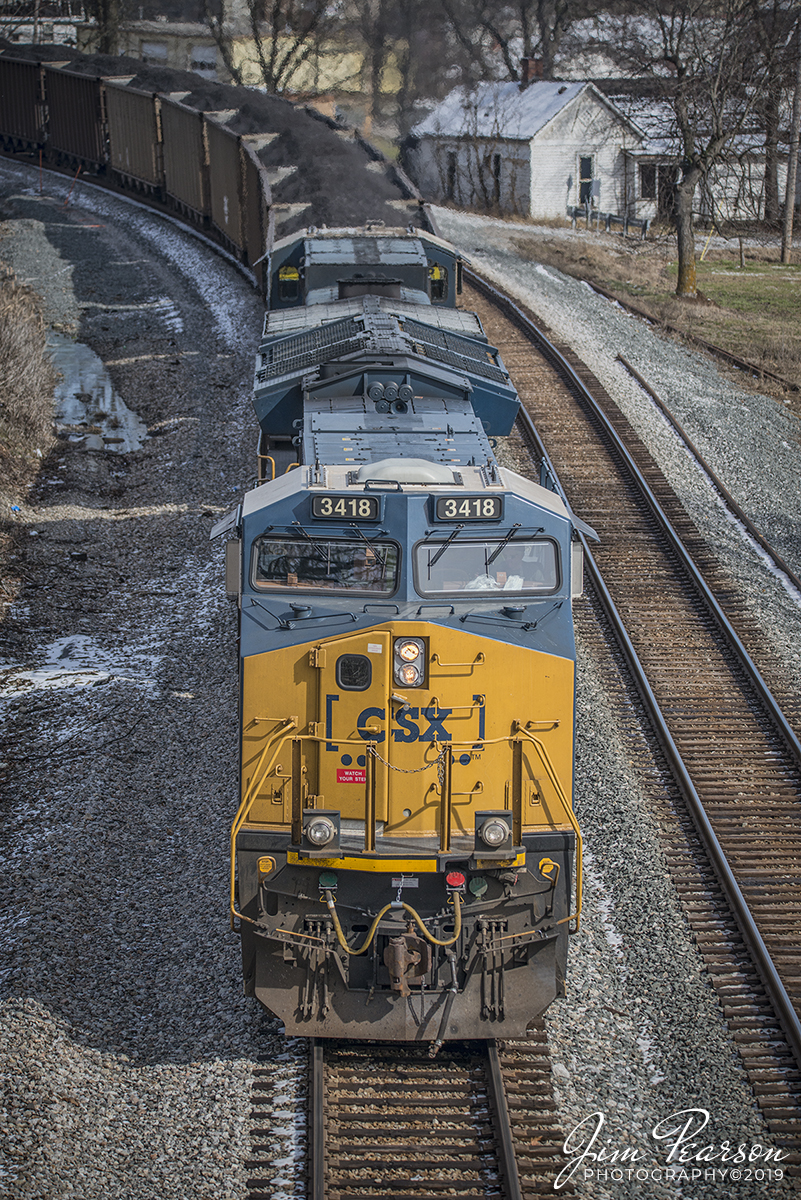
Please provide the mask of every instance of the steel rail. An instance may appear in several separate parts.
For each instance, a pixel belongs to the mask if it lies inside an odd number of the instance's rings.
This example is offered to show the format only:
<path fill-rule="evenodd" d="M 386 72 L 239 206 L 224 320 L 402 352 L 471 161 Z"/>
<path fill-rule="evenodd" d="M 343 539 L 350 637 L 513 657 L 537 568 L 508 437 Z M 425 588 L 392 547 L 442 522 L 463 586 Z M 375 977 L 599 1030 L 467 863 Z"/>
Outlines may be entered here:
<path fill-rule="evenodd" d="M 668 727 L 641 663 L 583 534 L 579 534 L 583 546 L 587 570 L 631 673 L 657 737 L 723 890 L 797 1062 L 801 1068 L 801 1023 L 730 866 Z M 559 352 L 516 305 L 483 279 L 476 285 L 513 318 L 543 351 L 548 346 L 552 363 L 565 372 L 601 419 L 659 521 L 694 580 L 699 582 L 702 593 L 712 601 L 711 607 L 725 636 L 731 629 L 732 645 L 742 651 L 741 662 L 754 683 L 752 672 L 760 682 L 760 695 L 765 691 L 771 702 L 768 710 L 780 713 L 782 731 L 789 730 L 791 747 L 797 761 L 801 762 L 801 746 L 733 629 L 679 539 L 637 466 L 584 385 Z M 570 510 L 569 502 L 552 463 L 529 414 L 521 407 L 519 420 L 541 454 L 562 498 Z"/>
<path fill-rule="evenodd" d="M 801 593 L 801 580 L 757 528 L 728 490 L 723 482 L 702 455 L 686 431 L 657 393 L 632 364 L 619 352 L 616 358 L 625 368 L 657 406 L 679 436 L 702 469 L 712 482 L 727 506 L 743 525 L 751 536 L 768 555 L 779 570 L 784 573 L 793 586 Z"/>
<path fill-rule="evenodd" d="M 472 1200 L 484 1191 L 481 1177 L 488 1169 L 502 1200 L 523 1200 L 524 1190 L 517 1164 L 514 1113 L 505 1089 L 505 1072 L 497 1041 L 449 1043 L 455 1056 L 455 1086 L 452 1092 L 442 1073 L 424 1052 L 425 1045 L 380 1047 L 372 1043 L 311 1039 L 309 1049 L 308 1123 L 306 1193 L 308 1200 L 326 1200 L 327 1195 L 386 1195 L 385 1180 L 370 1173 L 376 1168 L 406 1172 L 407 1179 L 392 1178 L 393 1194 L 411 1195 L 414 1190 L 445 1195 L 451 1184 Z M 452 1105 L 452 1112 L 432 1138 L 420 1131 L 421 1111 L 430 1112 L 434 1104 L 438 1116 Z M 339 1138 L 330 1161 L 326 1155 L 326 1101 L 329 1096 L 334 1106 L 332 1121 Z M 553 1154 L 564 1139 L 560 1131 L 555 1139 L 546 1119 L 542 1130 Z M 442 1170 L 463 1172 L 459 1183 L 441 1175 Z M 402 1062 L 412 1069 L 408 1071 L 396 1072 Z M 543 1181 L 546 1175 L 534 1165 L 534 1171 Z M 390 1074 L 380 1078 L 384 1062 Z M 449 1130 L 449 1121 L 464 1128 Z M 367 1094 L 362 1093 L 362 1081 L 369 1087 Z M 370 1050 L 366 1058 L 359 1050 Z"/>
<path fill-rule="evenodd" d="M 309 1200 L 325 1200 L 325 1169 L 324 1070 L 323 1041 L 319 1039 L 312 1039 L 310 1047 L 310 1113 L 311 1127 L 309 1131 L 308 1141 L 310 1161 L 309 1167 L 308 1190 Z"/>
<path fill-rule="evenodd" d="M 498 1136 L 498 1156 L 504 1187 L 504 1200 L 522 1200 L 522 1193 L 515 1152 L 511 1121 L 503 1079 L 503 1075 L 496 1040 L 487 1042 L 487 1080 L 490 1101 L 494 1111 L 496 1129 Z"/>

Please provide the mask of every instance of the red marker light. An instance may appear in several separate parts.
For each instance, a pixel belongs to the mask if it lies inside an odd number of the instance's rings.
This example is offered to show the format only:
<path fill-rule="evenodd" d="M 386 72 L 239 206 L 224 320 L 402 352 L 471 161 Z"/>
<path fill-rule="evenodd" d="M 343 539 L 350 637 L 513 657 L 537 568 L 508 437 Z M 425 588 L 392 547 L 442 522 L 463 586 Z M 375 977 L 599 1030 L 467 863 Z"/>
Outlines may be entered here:
<path fill-rule="evenodd" d="M 446 876 L 446 883 L 449 888 L 462 888 L 465 884 L 465 876 L 462 872 L 454 871 L 448 873 Z"/>

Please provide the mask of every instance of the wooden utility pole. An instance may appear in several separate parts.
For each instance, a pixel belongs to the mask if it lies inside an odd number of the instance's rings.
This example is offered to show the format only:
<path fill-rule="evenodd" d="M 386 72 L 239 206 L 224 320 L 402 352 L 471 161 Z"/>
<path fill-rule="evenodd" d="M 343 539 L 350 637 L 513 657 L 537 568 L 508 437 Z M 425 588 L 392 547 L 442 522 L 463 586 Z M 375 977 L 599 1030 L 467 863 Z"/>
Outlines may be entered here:
<path fill-rule="evenodd" d="M 801 134 L 801 29 L 798 38 L 798 49 L 797 68 L 791 125 L 782 237 L 781 262 L 789 265 L 791 258 L 799 147 L 799 138 Z"/>

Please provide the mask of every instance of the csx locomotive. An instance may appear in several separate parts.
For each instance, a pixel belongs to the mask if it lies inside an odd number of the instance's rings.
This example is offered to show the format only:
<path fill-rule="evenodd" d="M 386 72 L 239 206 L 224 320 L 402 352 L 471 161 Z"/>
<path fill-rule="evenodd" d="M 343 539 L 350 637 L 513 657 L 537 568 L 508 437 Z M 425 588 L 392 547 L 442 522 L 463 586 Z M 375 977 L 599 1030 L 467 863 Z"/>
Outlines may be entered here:
<path fill-rule="evenodd" d="M 581 843 L 572 808 L 575 652 L 570 598 L 581 591 L 581 524 L 555 492 L 497 465 L 490 439 L 510 433 L 520 401 L 476 314 L 456 308 L 462 262 L 449 244 L 421 231 L 311 230 L 273 245 L 268 308 L 255 379 L 261 481 L 212 534 L 233 534 L 226 546 L 227 591 L 240 604 L 241 802 L 231 833 L 231 920 L 241 935 L 245 990 L 283 1021 L 288 1034 L 429 1042 L 432 1054 L 446 1040 L 519 1036 L 564 988 L 568 933 L 581 905 Z"/>

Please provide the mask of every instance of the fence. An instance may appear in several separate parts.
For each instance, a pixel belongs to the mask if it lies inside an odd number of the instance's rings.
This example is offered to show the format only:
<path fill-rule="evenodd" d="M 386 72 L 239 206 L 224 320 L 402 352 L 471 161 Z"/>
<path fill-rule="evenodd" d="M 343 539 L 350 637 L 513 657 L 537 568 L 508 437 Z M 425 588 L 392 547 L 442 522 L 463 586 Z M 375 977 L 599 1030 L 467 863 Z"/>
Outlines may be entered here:
<path fill-rule="evenodd" d="M 567 207 L 567 215 L 575 228 L 579 219 L 585 220 L 587 229 L 594 227 L 599 231 L 603 225 L 605 232 L 611 232 L 613 226 L 620 226 L 624 236 L 628 236 L 630 230 L 638 230 L 642 239 L 647 237 L 650 224 L 649 219 L 634 218 L 608 213 L 604 213 L 587 205 Z"/>

